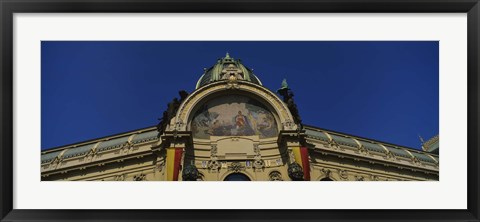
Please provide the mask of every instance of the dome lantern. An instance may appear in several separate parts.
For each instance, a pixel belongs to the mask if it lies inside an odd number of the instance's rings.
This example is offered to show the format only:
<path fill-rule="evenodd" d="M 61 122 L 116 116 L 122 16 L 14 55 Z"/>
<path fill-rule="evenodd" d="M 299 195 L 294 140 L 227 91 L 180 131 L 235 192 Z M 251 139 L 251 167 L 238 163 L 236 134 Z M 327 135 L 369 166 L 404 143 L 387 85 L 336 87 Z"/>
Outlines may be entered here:
<path fill-rule="evenodd" d="M 218 59 L 216 64 L 209 68 L 204 70 L 203 74 L 197 82 L 196 89 L 213 82 L 225 80 L 228 80 L 230 76 L 234 76 L 237 79 L 241 81 L 248 81 L 260 85 L 262 85 L 261 81 L 254 75 L 253 70 L 247 67 L 242 64 L 240 59 L 235 59 L 231 57 L 228 52 L 227 52 L 224 58 Z"/>

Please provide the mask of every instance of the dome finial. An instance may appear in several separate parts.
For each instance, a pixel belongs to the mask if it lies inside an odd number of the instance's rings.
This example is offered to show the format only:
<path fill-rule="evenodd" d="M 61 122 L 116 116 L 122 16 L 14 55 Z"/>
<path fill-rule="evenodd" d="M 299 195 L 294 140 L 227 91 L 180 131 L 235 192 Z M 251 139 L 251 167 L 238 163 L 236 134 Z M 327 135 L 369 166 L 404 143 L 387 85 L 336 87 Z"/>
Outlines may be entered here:
<path fill-rule="evenodd" d="M 228 52 L 226 52 L 226 54 L 225 58 L 230 58 L 230 56 Z"/>

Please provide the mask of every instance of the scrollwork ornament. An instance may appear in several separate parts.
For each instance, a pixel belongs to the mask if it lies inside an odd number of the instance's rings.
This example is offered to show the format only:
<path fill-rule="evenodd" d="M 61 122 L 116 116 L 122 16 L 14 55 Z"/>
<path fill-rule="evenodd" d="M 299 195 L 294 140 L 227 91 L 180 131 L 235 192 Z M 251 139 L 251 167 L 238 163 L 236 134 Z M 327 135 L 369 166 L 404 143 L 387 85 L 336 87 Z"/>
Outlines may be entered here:
<path fill-rule="evenodd" d="M 215 160 L 210 160 L 207 165 L 207 166 L 209 170 L 218 171 L 220 169 L 221 165 L 219 161 Z"/>
<path fill-rule="evenodd" d="M 233 162 L 228 168 L 229 171 L 232 171 L 236 173 L 241 171 L 245 169 L 244 165 L 243 167 L 241 163 L 237 162 Z"/>

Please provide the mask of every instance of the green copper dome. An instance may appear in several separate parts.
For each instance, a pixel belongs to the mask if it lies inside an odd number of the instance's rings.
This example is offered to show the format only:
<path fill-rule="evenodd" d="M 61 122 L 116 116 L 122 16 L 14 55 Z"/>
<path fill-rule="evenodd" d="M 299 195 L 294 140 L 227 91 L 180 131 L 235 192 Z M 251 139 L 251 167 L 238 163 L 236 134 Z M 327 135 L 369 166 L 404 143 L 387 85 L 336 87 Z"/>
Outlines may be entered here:
<path fill-rule="evenodd" d="M 245 66 L 241 63 L 240 59 L 235 59 L 230 57 L 228 52 L 225 57 L 217 60 L 217 63 L 211 67 L 207 69 L 205 69 L 203 74 L 197 82 L 196 89 L 213 82 L 219 81 L 226 80 L 231 76 L 235 76 L 235 78 L 241 81 L 248 81 L 257 84 L 262 85 L 261 81 L 254 75 L 253 70 Z"/>

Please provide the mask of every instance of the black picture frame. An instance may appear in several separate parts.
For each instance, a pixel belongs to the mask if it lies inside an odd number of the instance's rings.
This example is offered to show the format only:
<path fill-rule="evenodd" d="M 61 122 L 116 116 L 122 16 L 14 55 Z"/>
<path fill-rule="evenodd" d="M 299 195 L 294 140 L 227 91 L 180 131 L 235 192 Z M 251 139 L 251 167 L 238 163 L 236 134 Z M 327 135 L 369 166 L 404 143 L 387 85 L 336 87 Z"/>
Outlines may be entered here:
<path fill-rule="evenodd" d="M 0 47 L 2 51 L 0 64 L 1 70 L 1 108 L 0 191 L 0 221 L 169 221 L 210 221 L 217 220 L 252 221 L 295 221 L 299 220 L 316 221 L 369 221 L 373 220 L 398 221 L 479 221 L 479 159 L 478 114 L 479 106 L 478 102 L 479 70 L 479 24 L 480 5 L 478 0 L 380 0 L 305 0 L 301 1 L 289 0 L 258 0 L 254 1 L 242 0 L 145 0 L 141 1 L 129 0 L 92 0 L 88 1 L 46 0 L 0 0 L 1 18 L 1 38 Z M 84 13 L 124 13 L 128 12 L 143 13 L 159 12 L 164 13 L 180 12 L 189 13 L 215 13 L 219 12 L 238 13 L 284 13 L 293 12 L 302 13 L 311 12 L 334 13 L 415 13 L 419 12 L 430 13 L 467 13 L 468 27 L 468 179 L 468 209 L 464 210 L 25 210 L 13 209 L 13 126 L 13 13 Z"/>

